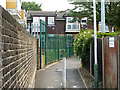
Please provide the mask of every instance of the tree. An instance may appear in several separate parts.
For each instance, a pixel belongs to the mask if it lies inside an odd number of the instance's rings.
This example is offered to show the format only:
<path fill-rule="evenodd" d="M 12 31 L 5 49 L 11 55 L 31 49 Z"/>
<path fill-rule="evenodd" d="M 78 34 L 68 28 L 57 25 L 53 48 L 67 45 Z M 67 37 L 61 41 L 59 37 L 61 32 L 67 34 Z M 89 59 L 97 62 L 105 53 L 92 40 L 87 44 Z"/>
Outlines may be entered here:
<path fill-rule="evenodd" d="M 119 26 L 120 26 L 119 21 L 120 23 L 120 15 L 119 17 L 120 13 L 120 1 L 118 2 L 105 2 L 105 11 L 106 19 L 105 17 L 106 26 L 107 24 L 110 31 L 111 33 L 112 31 L 112 27 Z M 87 18 L 88 16 L 89 20 L 93 21 L 93 6 L 92 2 L 86 2 L 88 1 L 84 2 L 72 1 L 70 1 L 71 3 L 69 4 L 72 4 L 76 7 L 74 8 L 75 9 L 69 10 L 71 14 L 72 12 L 73 16 L 75 13 L 75 16 L 77 12 L 81 17 L 82 17 L 86 16 Z M 96 14 L 97 18 L 97 23 L 101 21 L 101 2 L 96 2 L 96 12 L 97 16 Z M 77 9 L 79 11 L 74 11 Z"/>
<path fill-rule="evenodd" d="M 40 5 L 35 3 L 36 2 L 22 2 L 22 9 L 25 9 L 27 11 L 31 11 L 29 10 L 34 11 L 42 11 L 41 7 L 41 3 Z"/>
<path fill-rule="evenodd" d="M 109 30 L 112 31 L 112 27 L 114 27 L 118 25 L 119 24 L 120 25 L 119 21 L 120 23 L 120 15 L 119 17 L 120 13 L 120 2 L 107 2 L 105 8 L 105 14 L 106 16 L 105 21 L 108 26 Z"/>

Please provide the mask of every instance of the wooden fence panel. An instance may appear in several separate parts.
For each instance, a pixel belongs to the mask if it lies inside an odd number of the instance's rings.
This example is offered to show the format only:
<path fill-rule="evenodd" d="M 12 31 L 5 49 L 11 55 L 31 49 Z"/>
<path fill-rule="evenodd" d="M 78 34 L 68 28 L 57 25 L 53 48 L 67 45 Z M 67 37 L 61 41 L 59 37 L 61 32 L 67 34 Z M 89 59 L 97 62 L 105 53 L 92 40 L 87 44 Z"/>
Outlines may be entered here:
<path fill-rule="evenodd" d="M 118 35 L 118 86 L 119 90 L 120 90 L 120 35 Z"/>
<path fill-rule="evenodd" d="M 115 36 L 113 41 L 110 40 L 113 40 L 109 38 L 111 37 L 104 37 L 103 42 L 103 71 L 104 75 L 103 73 L 104 80 L 103 78 L 104 82 L 104 88 L 118 88 L 118 38 L 116 37 Z"/>

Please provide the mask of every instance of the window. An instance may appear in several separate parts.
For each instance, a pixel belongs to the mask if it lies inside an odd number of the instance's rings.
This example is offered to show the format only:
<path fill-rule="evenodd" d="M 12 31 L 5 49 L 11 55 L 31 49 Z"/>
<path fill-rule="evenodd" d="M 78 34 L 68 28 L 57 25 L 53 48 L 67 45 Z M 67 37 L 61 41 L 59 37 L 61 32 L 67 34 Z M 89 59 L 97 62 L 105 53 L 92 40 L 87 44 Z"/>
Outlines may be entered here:
<path fill-rule="evenodd" d="M 66 29 L 69 30 L 79 30 L 79 24 L 77 23 L 70 23 L 66 25 Z"/>
<path fill-rule="evenodd" d="M 39 23 L 41 18 L 42 21 L 45 21 L 45 17 L 33 17 L 33 23 Z"/>
<path fill-rule="evenodd" d="M 73 17 L 67 17 L 66 20 L 66 30 L 70 31 L 68 30 L 72 31 L 77 30 L 79 30 L 79 25 L 78 21 L 73 22 L 69 22 L 73 20 Z"/>
<path fill-rule="evenodd" d="M 45 22 L 45 17 L 40 17 L 41 20 Z"/>
<path fill-rule="evenodd" d="M 39 17 L 33 17 L 33 23 L 38 23 L 39 21 Z"/>
<path fill-rule="evenodd" d="M 73 27 L 73 29 L 78 29 L 78 25 L 76 24 L 74 24 Z"/>
<path fill-rule="evenodd" d="M 67 17 L 67 21 L 65 22 L 70 23 L 78 23 L 78 21 L 77 20 L 73 22 L 71 22 L 73 19 L 73 17 Z"/>
<path fill-rule="evenodd" d="M 48 24 L 54 25 L 54 17 L 48 17 Z"/>
<path fill-rule="evenodd" d="M 68 17 L 67 20 L 67 21 L 69 24 L 72 20 L 72 18 Z"/>
<path fill-rule="evenodd" d="M 71 29 L 72 28 L 71 25 L 67 25 L 67 29 Z"/>

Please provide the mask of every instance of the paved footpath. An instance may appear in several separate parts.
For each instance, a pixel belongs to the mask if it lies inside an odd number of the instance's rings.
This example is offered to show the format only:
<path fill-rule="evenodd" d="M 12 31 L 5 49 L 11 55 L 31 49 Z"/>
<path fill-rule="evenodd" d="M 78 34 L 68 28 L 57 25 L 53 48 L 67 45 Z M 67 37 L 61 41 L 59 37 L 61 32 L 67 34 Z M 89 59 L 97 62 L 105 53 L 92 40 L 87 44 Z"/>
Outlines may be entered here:
<path fill-rule="evenodd" d="M 54 63 L 48 66 L 44 69 L 37 71 L 36 80 L 36 82 L 35 87 L 38 88 L 62 88 L 62 74 L 63 62 L 61 61 Z M 66 63 L 67 65 L 66 64 L 67 68 L 67 88 L 85 88 L 84 84 L 79 74 L 78 70 L 79 64 L 80 66 L 80 61 L 79 59 L 75 57 L 70 57 L 72 58 L 68 58 Z"/>

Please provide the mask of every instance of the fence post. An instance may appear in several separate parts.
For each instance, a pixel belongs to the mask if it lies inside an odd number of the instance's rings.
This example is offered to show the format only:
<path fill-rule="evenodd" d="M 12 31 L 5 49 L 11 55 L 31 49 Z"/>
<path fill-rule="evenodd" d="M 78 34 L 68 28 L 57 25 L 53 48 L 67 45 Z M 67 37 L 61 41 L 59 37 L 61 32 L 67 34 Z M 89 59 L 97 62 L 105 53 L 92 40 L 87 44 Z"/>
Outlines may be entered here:
<path fill-rule="evenodd" d="M 47 22 L 45 22 L 45 65 L 47 65 Z"/>
<path fill-rule="evenodd" d="M 67 43 L 66 39 L 66 35 L 65 37 L 65 55 L 67 58 L 66 51 L 67 53 L 66 48 L 66 41 Z"/>
<path fill-rule="evenodd" d="M 42 27 L 42 20 L 40 20 L 40 70 L 42 67 L 42 29 L 41 31 Z"/>
<path fill-rule="evenodd" d="M 30 23 L 28 23 L 28 31 L 30 34 Z"/>
<path fill-rule="evenodd" d="M 31 23 L 31 35 L 33 35 L 33 29 L 32 31 L 33 27 L 33 23 Z"/>
<path fill-rule="evenodd" d="M 69 43 L 69 58 L 70 56 L 70 37 L 68 35 Z"/>
<path fill-rule="evenodd" d="M 57 45 L 56 42 L 56 35 L 55 38 L 55 61 L 57 58 L 56 46 Z"/>
<path fill-rule="evenodd" d="M 65 34 L 64 37 L 64 57 L 66 57 L 65 50 L 66 52 L 65 48 L 66 50 L 65 44 L 66 46 L 65 41 Z"/>
<path fill-rule="evenodd" d="M 92 51 L 92 40 L 90 43 L 90 73 L 92 76 L 92 57 L 91 59 L 92 55 L 91 57 Z"/>
<path fill-rule="evenodd" d="M 36 24 L 34 22 L 34 38 L 35 36 L 36 30 L 35 32 L 36 28 Z"/>
<path fill-rule="evenodd" d="M 25 28 L 24 23 L 23 24 L 23 28 Z"/>
<path fill-rule="evenodd" d="M 69 57 L 69 45 L 68 34 L 66 40 L 67 38 L 67 57 Z"/>
<path fill-rule="evenodd" d="M 120 90 L 120 36 L 118 34 L 118 90 Z"/>
<path fill-rule="evenodd" d="M 62 73 L 63 81 L 63 88 L 66 88 L 66 57 L 64 57 L 63 60 L 63 73 L 62 71 L 63 75 Z"/>
<path fill-rule="evenodd" d="M 26 24 L 26 27 L 25 27 L 27 31 L 27 22 Z"/>
<path fill-rule="evenodd" d="M 72 36 L 72 55 L 74 55 L 74 36 Z"/>
<path fill-rule="evenodd" d="M 59 59 L 59 34 L 58 36 L 58 61 Z"/>
<path fill-rule="evenodd" d="M 38 32 L 38 22 L 37 25 L 37 39 L 39 39 Z"/>

